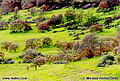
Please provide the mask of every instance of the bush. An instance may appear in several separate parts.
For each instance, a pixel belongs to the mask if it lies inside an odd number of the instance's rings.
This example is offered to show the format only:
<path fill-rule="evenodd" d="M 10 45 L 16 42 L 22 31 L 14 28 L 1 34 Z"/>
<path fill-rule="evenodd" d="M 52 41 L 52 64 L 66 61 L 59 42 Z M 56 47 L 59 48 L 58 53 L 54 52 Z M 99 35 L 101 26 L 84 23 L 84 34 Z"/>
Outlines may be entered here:
<path fill-rule="evenodd" d="M 96 31 L 101 31 L 99 32 L 103 31 L 103 27 L 101 26 L 99 25 L 101 24 L 98 24 L 90 26 L 90 30 L 91 32 Z"/>
<path fill-rule="evenodd" d="M 61 42 L 58 42 L 57 40 L 56 44 L 57 48 L 63 48 L 66 42 L 65 41 Z"/>
<path fill-rule="evenodd" d="M 9 14 L 7 13 L 11 10 L 10 7 L 9 3 L 4 1 L 5 2 L 1 2 L 2 14 Z"/>
<path fill-rule="evenodd" d="M 106 64 L 111 65 L 113 65 L 113 61 L 111 60 L 106 60 Z"/>
<path fill-rule="evenodd" d="M 45 37 L 42 42 L 43 44 L 43 46 L 50 46 L 50 45 L 52 41 L 52 39 L 48 37 Z"/>
<path fill-rule="evenodd" d="M 0 29 L 7 29 L 9 27 L 7 22 L 5 20 L 1 20 L 0 23 Z"/>
<path fill-rule="evenodd" d="M 65 13 L 65 17 L 67 21 L 69 21 L 74 20 L 76 15 L 75 12 L 76 11 L 71 10 L 67 10 Z"/>
<path fill-rule="evenodd" d="M 23 63 L 28 63 L 32 62 L 33 57 L 29 55 L 25 55 L 23 58 Z"/>
<path fill-rule="evenodd" d="M 32 9 L 31 7 L 30 14 L 33 15 L 37 12 L 35 7 L 33 7 Z"/>
<path fill-rule="evenodd" d="M 46 62 L 46 59 L 43 57 L 36 57 L 35 59 L 34 57 L 33 63 L 39 65 L 39 68 L 42 64 L 43 66 Z"/>
<path fill-rule="evenodd" d="M 62 22 L 63 18 L 63 14 L 58 14 L 57 16 L 53 15 L 52 15 L 50 20 L 52 21 L 54 25 L 60 24 Z"/>
<path fill-rule="evenodd" d="M 41 30 L 48 30 L 49 28 L 49 27 L 46 23 L 42 22 L 44 23 L 40 23 L 37 27 L 38 31 Z"/>
<path fill-rule="evenodd" d="M 77 50 L 78 50 L 80 45 L 78 40 L 77 42 L 73 44 L 72 50 L 75 52 L 77 52 Z"/>
<path fill-rule="evenodd" d="M 73 42 L 67 42 L 64 46 L 65 49 L 72 49 L 73 45 Z"/>
<path fill-rule="evenodd" d="M 13 50 L 15 53 L 18 48 L 18 45 L 14 44 L 11 44 L 9 47 L 10 52 Z"/>
<path fill-rule="evenodd" d="M 117 64 L 120 64 L 120 55 L 118 55 L 116 61 Z"/>
<path fill-rule="evenodd" d="M 105 64 L 104 64 L 100 62 L 98 64 L 97 62 L 97 67 L 105 67 Z"/>
<path fill-rule="evenodd" d="M 9 47 L 12 43 L 13 42 L 9 41 L 5 42 L 7 41 L 3 41 L 1 44 L 1 50 L 6 49 L 7 52 Z"/>
<path fill-rule="evenodd" d="M 30 38 L 32 39 L 28 39 L 27 38 L 26 43 L 24 51 L 25 50 L 29 48 L 34 49 L 38 48 L 42 48 L 41 41 L 39 38 Z"/>
<path fill-rule="evenodd" d="M 26 51 L 22 54 L 24 55 L 28 55 L 33 57 L 34 59 L 37 55 L 38 57 L 38 54 L 36 50 L 32 49 L 28 48 L 30 49 L 24 50 Z"/>
<path fill-rule="evenodd" d="M 110 55 L 104 55 L 101 59 L 101 63 L 106 63 L 106 60 L 109 60 L 114 61 L 114 59 L 115 61 L 114 56 Z"/>
<path fill-rule="evenodd" d="M 19 18 L 18 19 L 11 23 L 10 26 L 10 30 L 12 30 L 14 32 L 21 31 L 19 32 L 23 31 L 30 30 L 32 29 L 30 25 L 31 24 L 26 23 Z"/>

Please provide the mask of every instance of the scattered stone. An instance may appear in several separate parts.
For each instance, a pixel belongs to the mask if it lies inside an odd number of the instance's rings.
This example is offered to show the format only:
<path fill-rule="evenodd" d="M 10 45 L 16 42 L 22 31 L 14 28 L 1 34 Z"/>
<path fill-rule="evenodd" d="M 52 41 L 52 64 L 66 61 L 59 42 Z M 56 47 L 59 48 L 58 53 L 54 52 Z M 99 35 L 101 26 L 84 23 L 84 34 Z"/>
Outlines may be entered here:
<path fill-rule="evenodd" d="M 15 60 L 11 60 L 10 63 L 10 64 L 14 64 L 15 62 Z"/>
<path fill-rule="evenodd" d="M 74 34 L 74 37 L 78 36 L 80 34 Z"/>
<path fill-rule="evenodd" d="M 41 31 L 41 33 L 46 33 L 43 31 Z"/>
<path fill-rule="evenodd" d="M 22 61 L 18 61 L 19 65 L 21 62 Z"/>
<path fill-rule="evenodd" d="M 54 30 L 53 33 L 56 33 L 57 31 L 58 30 Z"/>
<path fill-rule="evenodd" d="M 69 33 L 69 36 L 73 35 L 71 34 L 73 33 Z"/>
<path fill-rule="evenodd" d="M 26 17 L 26 19 L 31 19 L 33 17 Z"/>

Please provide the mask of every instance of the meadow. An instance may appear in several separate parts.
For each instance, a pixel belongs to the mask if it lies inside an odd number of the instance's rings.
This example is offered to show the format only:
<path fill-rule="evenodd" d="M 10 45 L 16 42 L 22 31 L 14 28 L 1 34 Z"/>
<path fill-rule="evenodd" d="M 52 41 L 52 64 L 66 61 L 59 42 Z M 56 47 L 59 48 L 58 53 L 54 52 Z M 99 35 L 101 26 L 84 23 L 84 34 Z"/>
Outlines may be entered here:
<path fill-rule="evenodd" d="M 97 64 L 102 56 L 89 59 L 84 59 L 76 62 L 72 62 L 67 64 L 47 64 L 43 65 L 36 70 L 33 69 L 35 68 L 30 68 L 29 72 L 26 68 L 26 66 L 31 64 L 33 63 L 25 63 L 19 64 L 18 61 L 22 61 L 24 59 L 19 58 L 18 55 L 20 55 L 24 52 L 23 49 L 24 49 L 26 40 L 32 38 L 40 38 L 40 40 L 43 40 L 44 37 L 50 37 L 52 40 L 52 45 L 48 47 L 42 48 L 44 49 L 38 48 L 37 51 L 42 53 L 43 55 L 50 54 L 57 55 L 58 53 L 57 49 L 61 50 L 60 49 L 56 47 L 54 47 L 54 45 L 56 42 L 57 41 L 76 41 L 78 40 L 73 40 L 75 37 L 73 35 L 69 36 L 69 33 L 66 27 L 51 29 L 53 31 L 45 31 L 45 33 L 38 32 L 36 26 L 36 24 L 31 24 L 33 30 L 32 30 L 25 32 L 14 33 L 10 34 L 11 30 L 8 28 L 4 30 L 0 30 L 0 43 L 3 41 L 11 41 L 19 46 L 19 48 L 16 52 L 12 52 L 3 50 L 3 51 L 5 54 L 5 59 L 12 58 L 14 61 L 15 59 L 15 64 L 0 64 L 0 81 L 5 81 L 1 78 L 6 77 L 27 77 L 27 80 L 23 80 L 24 81 L 86 81 L 86 79 L 84 80 L 83 77 L 118 77 L 120 80 L 120 66 L 118 65 L 108 65 L 105 67 L 96 67 Z M 83 10 L 85 9 L 74 9 L 76 13 L 81 13 L 82 10 L 84 15 L 85 14 L 93 13 L 93 15 L 98 16 L 101 18 L 113 17 L 120 11 L 119 9 L 115 11 L 114 10 L 106 13 L 104 14 L 103 12 L 97 13 L 96 12 L 97 8 L 90 8 Z M 117 32 L 115 27 L 111 27 L 110 29 L 105 29 L 105 26 L 103 26 L 103 32 L 95 32 L 100 36 L 113 37 L 115 36 Z M 60 13 L 65 14 L 65 11 L 69 9 L 72 9 L 73 11 L 72 7 L 68 7 L 70 8 L 64 8 L 56 10 L 48 11 L 45 12 L 44 15 L 45 18 L 48 19 L 54 14 L 56 15 Z M 27 17 L 31 15 L 27 15 L 30 13 L 27 8 L 26 10 L 20 10 L 19 9 L 18 14 L 23 21 Z M 14 12 L 11 12 L 6 15 L 2 15 L 1 21 L 2 20 L 3 20 L 7 21 L 10 17 L 14 15 Z M 83 35 L 79 35 L 79 42 L 85 35 L 90 33 L 88 28 L 88 30 L 83 31 L 79 30 L 74 31 L 74 33 L 85 32 L 85 34 Z M 119 20 L 119 19 L 114 21 L 109 25 L 116 25 Z M 27 20 L 30 21 L 33 19 L 37 18 L 38 15 L 37 14 L 34 16 L 30 16 L 33 18 L 29 19 Z M 54 33 L 52 32 L 56 30 L 58 31 L 63 30 L 65 30 L 66 31 Z M 104 23 L 104 20 L 100 20 L 99 23 L 100 24 Z M 107 81 L 107 80 L 102 80 L 98 79 L 100 80 L 94 80 L 94 81 Z M 87 21 L 86 20 L 84 17 L 83 22 L 83 23 Z M 111 55 L 113 55 L 112 51 L 108 53 Z M 109 80 L 109 81 L 115 81 L 116 81 L 114 78 L 113 80 Z M 64 23 L 67 22 L 64 18 Z M 39 9 L 39 7 L 34 7 L 37 9 Z M 8 81 L 12 81 L 14 80 L 10 80 Z M 17 81 L 21 81 L 21 80 L 17 80 Z M 26 16 L 24 15 L 27 14 Z M 81 28 L 83 27 L 78 27 Z M 91 80 L 88 81 L 93 81 Z M 1 44 L 0 46 L 1 48 Z"/>

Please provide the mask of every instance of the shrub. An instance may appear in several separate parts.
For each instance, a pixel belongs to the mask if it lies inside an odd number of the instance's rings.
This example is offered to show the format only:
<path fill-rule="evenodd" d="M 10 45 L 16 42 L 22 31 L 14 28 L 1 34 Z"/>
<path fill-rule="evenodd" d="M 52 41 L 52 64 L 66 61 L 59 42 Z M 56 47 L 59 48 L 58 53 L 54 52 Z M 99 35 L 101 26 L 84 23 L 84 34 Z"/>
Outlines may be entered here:
<path fill-rule="evenodd" d="M 5 20 L 1 20 L 0 23 L 0 29 L 5 29 L 9 27 L 7 22 Z"/>
<path fill-rule="evenodd" d="M 120 32 L 120 25 L 118 25 L 117 30 L 117 32 Z"/>
<path fill-rule="evenodd" d="M 79 13 L 76 18 L 76 21 L 79 26 L 79 22 L 80 23 L 80 25 L 83 20 L 83 14 L 81 13 Z"/>
<path fill-rule="evenodd" d="M 29 55 L 25 55 L 23 58 L 23 63 L 27 63 L 25 62 L 29 63 L 32 62 L 33 57 Z"/>
<path fill-rule="evenodd" d="M 2 47 L 1 45 L 1 50 L 6 49 L 7 52 L 9 47 L 12 43 L 11 41 L 6 41 L 8 42 L 4 41 L 1 43 Z"/>
<path fill-rule="evenodd" d="M 65 13 L 65 17 L 67 21 L 69 21 L 74 20 L 76 15 L 75 12 L 76 11 L 71 10 L 67 10 Z"/>
<path fill-rule="evenodd" d="M 11 61 L 12 59 L 13 58 L 8 58 L 7 61 Z"/>
<path fill-rule="evenodd" d="M 101 63 L 106 63 L 106 60 L 109 60 L 114 61 L 114 59 L 115 61 L 114 56 L 110 55 L 103 55 L 103 57 L 101 59 Z"/>
<path fill-rule="evenodd" d="M 120 64 L 120 55 L 118 55 L 116 61 L 117 64 Z"/>
<path fill-rule="evenodd" d="M 57 40 L 56 44 L 57 48 L 63 48 L 66 42 L 65 41 L 61 42 L 58 42 Z"/>
<path fill-rule="evenodd" d="M 52 21 L 54 25 L 60 24 L 62 22 L 63 18 L 63 14 L 58 14 L 57 16 L 53 15 L 52 15 L 50 20 Z"/>
<path fill-rule="evenodd" d="M 104 30 L 102 29 L 103 27 L 99 25 L 101 24 L 97 24 L 95 25 L 90 26 L 90 30 L 91 32 L 96 31 L 100 31 L 100 32 Z"/>
<path fill-rule="evenodd" d="M 105 67 L 105 64 L 104 64 L 100 62 L 98 64 L 97 62 L 97 67 Z"/>
<path fill-rule="evenodd" d="M 38 48 L 42 48 L 41 41 L 39 38 L 30 38 L 32 39 L 28 39 L 27 38 L 26 43 L 24 51 L 25 50 L 29 48 L 34 49 Z"/>
<path fill-rule="evenodd" d="M 106 64 L 111 65 L 113 65 L 113 61 L 111 60 L 106 60 Z"/>
<path fill-rule="evenodd" d="M 1 2 L 2 14 L 8 14 L 8 13 L 11 9 L 10 10 L 10 6 L 8 2 Z"/>
<path fill-rule="evenodd" d="M 73 42 L 67 42 L 64 46 L 65 49 L 72 49 L 73 45 Z"/>
<path fill-rule="evenodd" d="M 36 50 L 32 49 L 28 48 L 30 49 L 24 50 L 26 51 L 22 54 L 32 56 L 34 59 L 37 55 L 38 57 L 38 54 Z"/>
<path fill-rule="evenodd" d="M 40 8 L 41 9 L 43 9 L 44 13 L 47 9 L 47 6 L 46 5 L 42 5 Z"/>
<path fill-rule="evenodd" d="M 22 4 L 22 9 L 28 9 L 33 7 L 33 4 L 30 3 L 30 1 L 26 1 L 26 2 Z"/>
<path fill-rule="evenodd" d="M 104 24 L 109 26 L 109 22 L 110 24 L 112 22 L 112 18 L 110 17 L 109 17 L 107 19 L 106 17 Z"/>
<path fill-rule="evenodd" d="M 78 40 L 77 42 L 73 44 L 73 46 L 72 50 L 75 52 L 77 52 L 77 50 L 78 50 L 80 45 Z"/>
<path fill-rule="evenodd" d="M 19 18 L 10 24 L 10 30 L 12 30 L 14 32 L 20 31 L 21 33 L 21 31 L 30 30 L 32 29 L 30 25 L 31 24 L 26 23 Z"/>
<path fill-rule="evenodd" d="M 38 31 L 41 30 L 48 30 L 49 28 L 49 27 L 46 23 L 42 22 L 44 23 L 40 23 L 37 27 Z"/>
<path fill-rule="evenodd" d="M 32 9 L 31 7 L 30 14 L 33 15 L 37 12 L 35 7 L 33 7 Z"/>
<path fill-rule="evenodd" d="M 14 44 L 11 44 L 9 47 L 10 52 L 13 50 L 15 53 L 18 48 L 18 45 Z"/>
<path fill-rule="evenodd" d="M 52 41 L 52 39 L 48 37 L 45 37 L 42 42 L 43 44 L 43 46 L 50 46 L 50 45 Z"/>
<path fill-rule="evenodd" d="M 43 57 L 36 57 L 35 59 L 34 57 L 33 63 L 38 65 L 40 68 L 40 66 L 45 64 L 46 63 L 46 59 Z"/>

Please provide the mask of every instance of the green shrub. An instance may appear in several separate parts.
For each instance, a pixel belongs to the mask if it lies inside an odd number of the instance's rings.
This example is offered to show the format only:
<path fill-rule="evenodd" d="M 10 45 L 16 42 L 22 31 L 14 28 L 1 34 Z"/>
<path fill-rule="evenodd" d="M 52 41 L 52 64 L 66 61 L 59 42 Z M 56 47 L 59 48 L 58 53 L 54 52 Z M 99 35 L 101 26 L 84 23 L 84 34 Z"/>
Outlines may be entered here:
<path fill-rule="evenodd" d="M 18 19 L 11 23 L 10 26 L 10 30 L 12 30 L 12 32 L 16 32 L 21 31 L 19 32 L 23 31 L 30 30 L 32 29 L 30 25 L 31 24 L 26 23 L 19 18 Z"/>
<path fill-rule="evenodd" d="M 42 48 L 41 41 L 39 38 L 30 38 L 32 39 L 28 39 L 27 38 L 26 43 L 24 51 L 25 50 L 29 48 L 34 49 L 38 48 Z"/>
<path fill-rule="evenodd" d="M 52 42 L 51 38 L 47 37 L 45 37 L 42 42 L 43 44 L 43 46 L 50 46 L 51 42 Z"/>
<path fill-rule="evenodd" d="M 76 15 L 75 12 L 76 11 L 71 10 L 67 10 L 65 13 L 65 17 L 67 21 L 69 21 L 74 20 Z"/>
<path fill-rule="evenodd" d="M 14 44 L 12 44 L 9 46 L 9 50 L 11 53 L 12 49 L 15 53 L 18 48 L 18 45 Z"/>
<path fill-rule="evenodd" d="M 3 41 L 1 44 L 1 50 L 6 49 L 7 52 L 9 47 L 12 43 L 11 41 Z"/>
<path fill-rule="evenodd" d="M 9 27 L 7 22 L 5 20 L 1 20 L 0 23 L 0 29 L 5 29 Z"/>

